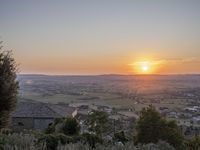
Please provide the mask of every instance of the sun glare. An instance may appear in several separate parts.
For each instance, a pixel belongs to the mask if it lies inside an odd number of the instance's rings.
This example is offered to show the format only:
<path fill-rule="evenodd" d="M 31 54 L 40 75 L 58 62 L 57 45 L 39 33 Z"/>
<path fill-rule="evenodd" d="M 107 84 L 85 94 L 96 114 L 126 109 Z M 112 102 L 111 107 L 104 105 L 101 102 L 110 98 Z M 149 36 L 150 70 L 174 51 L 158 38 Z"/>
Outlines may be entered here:
<path fill-rule="evenodd" d="M 142 62 L 140 62 L 137 67 L 139 68 L 137 69 L 141 70 L 138 72 L 143 73 L 145 74 L 150 73 L 151 65 L 150 67 L 150 62 L 146 61 Z"/>
<path fill-rule="evenodd" d="M 133 68 L 134 73 L 139 74 L 150 74 L 155 73 L 158 68 L 162 63 L 163 65 L 163 62 L 161 61 L 152 61 L 148 60 L 150 61 L 139 61 L 135 62 L 132 64 L 131 65 Z"/>
<path fill-rule="evenodd" d="M 148 72 L 149 68 L 149 66 L 145 65 L 143 66 L 141 66 L 141 70 L 144 72 Z"/>

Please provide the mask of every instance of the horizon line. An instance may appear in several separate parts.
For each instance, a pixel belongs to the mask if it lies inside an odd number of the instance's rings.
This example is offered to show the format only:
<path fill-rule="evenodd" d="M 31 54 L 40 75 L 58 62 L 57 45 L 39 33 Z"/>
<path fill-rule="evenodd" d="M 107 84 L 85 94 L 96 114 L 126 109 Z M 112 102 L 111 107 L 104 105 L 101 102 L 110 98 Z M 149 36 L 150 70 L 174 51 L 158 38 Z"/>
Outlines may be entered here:
<path fill-rule="evenodd" d="M 118 73 L 114 74 L 115 73 L 111 74 L 113 73 L 108 74 L 110 73 L 106 74 L 47 74 L 43 73 L 45 74 L 41 73 L 20 73 L 16 75 L 22 75 L 29 76 L 33 75 L 38 76 L 183 76 L 196 75 L 200 75 L 200 73 L 177 73 L 161 74 L 116 74 Z"/>

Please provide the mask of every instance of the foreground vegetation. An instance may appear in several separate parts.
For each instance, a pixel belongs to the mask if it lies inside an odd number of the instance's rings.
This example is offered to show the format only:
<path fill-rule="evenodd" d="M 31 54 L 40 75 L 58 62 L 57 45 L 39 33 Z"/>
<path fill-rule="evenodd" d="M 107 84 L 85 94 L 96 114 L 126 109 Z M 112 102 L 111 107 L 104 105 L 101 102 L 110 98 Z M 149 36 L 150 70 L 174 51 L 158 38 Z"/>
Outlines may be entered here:
<path fill-rule="evenodd" d="M 61 137 L 64 139 L 57 141 L 56 139 L 56 135 L 48 135 L 44 138 L 46 139 L 41 140 L 41 136 L 39 139 L 38 135 L 32 134 L 18 134 L 14 133 L 16 134 L 1 134 L 0 143 L 0 150 L 91 150 L 89 149 L 98 150 L 174 150 L 176 149 L 166 142 L 162 141 L 160 141 L 156 144 L 152 143 L 142 145 L 140 144 L 136 146 L 133 142 L 130 141 L 124 144 L 114 143 L 107 142 L 101 143 L 97 143 L 94 149 L 87 142 L 82 139 L 77 142 L 73 141 L 67 141 L 66 137 L 65 136 Z M 183 150 L 199 150 L 200 148 L 200 138 L 195 138 L 185 142 L 185 147 L 184 145 Z M 65 138 L 66 142 L 65 144 L 64 140 Z M 61 136 L 62 135 L 57 135 L 57 136 Z"/>
<path fill-rule="evenodd" d="M 6 51 L 2 50 L 2 43 L 0 40 L 0 130 L 5 127 L 8 126 L 10 120 L 10 116 L 12 112 L 15 108 L 16 102 L 17 104 L 18 85 L 18 81 L 16 81 L 17 73 L 17 66 L 15 61 L 13 57 L 12 58 L 12 54 L 10 51 Z"/>
<path fill-rule="evenodd" d="M 159 114 L 153 106 L 149 106 L 148 108 L 145 108 L 141 111 L 140 118 L 138 119 L 136 128 L 132 138 L 128 137 L 124 131 L 116 131 L 116 133 L 109 133 L 109 130 L 113 127 L 109 124 L 108 115 L 104 112 L 100 112 L 94 111 L 89 114 L 86 123 L 88 127 L 88 131 L 80 134 L 80 125 L 78 121 L 74 118 L 68 117 L 70 118 L 57 119 L 43 132 L 39 132 L 27 131 L 23 133 L 13 133 L 8 130 L 2 130 L 0 136 L 0 150 L 80 150 L 78 149 L 85 150 L 93 149 L 96 150 L 160 150 L 196 150 L 200 149 L 200 137 L 195 137 L 191 139 L 186 139 L 182 134 L 175 121 L 168 121 Z"/>
<path fill-rule="evenodd" d="M 116 144 L 115 145 L 110 143 L 104 144 L 97 144 L 95 148 L 91 148 L 88 144 L 84 144 L 83 142 L 73 143 L 63 144 L 62 142 L 56 143 L 57 147 L 56 149 L 61 150 L 87 150 L 91 149 L 98 150 L 153 150 L 151 149 L 160 150 L 158 149 L 165 150 L 175 150 L 174 148 L 167 143 L 162 141 L 160 141 L 156 144 L 152 144 L 152 143 L 144 145 L 140 145 L 136 147 L 133 143 L 134 142 L 129 142 L 124 145 Z M 49 140 L 48 142 L 40 141 L 32 134 L 13 134 L 11 135 L 1 135 L 1 144 L 0 149 L 3 150 L 42 150 L 49 149 L 47 150 L 53 149 L 54 144 L 55 141 L 51 143 Z M 52 148 L 48 147 L 51 146 L 48 144 L 51 144 Z M 48 138 L 50 139 L 50 135 Z M 2 143 L 5 142 L 4 144 Z"/>

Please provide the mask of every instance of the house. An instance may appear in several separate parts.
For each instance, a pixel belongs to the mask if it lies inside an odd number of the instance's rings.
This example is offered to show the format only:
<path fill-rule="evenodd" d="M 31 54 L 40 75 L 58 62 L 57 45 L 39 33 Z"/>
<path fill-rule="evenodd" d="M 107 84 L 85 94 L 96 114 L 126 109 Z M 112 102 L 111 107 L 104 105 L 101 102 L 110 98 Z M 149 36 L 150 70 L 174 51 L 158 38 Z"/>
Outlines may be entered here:
<path fill-rule="evenodd" d="M 169 112 L 167 115 L 167 117 L 172 118 L 178 118 L 180 114 L 176 112 L 172 111 L 174 112 Z"/>
<path fill-rule="evenodd" d="M 192 106 L 194 107 L 189 107 L 185 108 L 186 111 L 195 112 L 200 112 L 200 107 L 198 106 Z"/>
<path fill-rule="evenodd" d="M 195 123 L 200 124 L 200 116 L 194 116 L 196 117 L 192 117 L 192 121 Z"/>
<path fill-rule="evenodd" d="M 12 115 L 12 121 L 11 126 L 14 131 L 19 132 L 20 132 L 24 130 L 43 130 L 47 128 L 49 124 L 53 122 L 55 118 L 61 118 L 71 116 L 75 110 L 75 108 L 70 107 L 66 105 L 53 104 L 34 102 L 19 102 L 17 105 L 16 109 Z"/>
<path fill-rule="evenodd" d="M 105 112 L 109 114 L 112 112 L 112 108 L 111 108 L 107 106 L 97 106 L 97 108 L 100 112 L 101 111 Z"/>

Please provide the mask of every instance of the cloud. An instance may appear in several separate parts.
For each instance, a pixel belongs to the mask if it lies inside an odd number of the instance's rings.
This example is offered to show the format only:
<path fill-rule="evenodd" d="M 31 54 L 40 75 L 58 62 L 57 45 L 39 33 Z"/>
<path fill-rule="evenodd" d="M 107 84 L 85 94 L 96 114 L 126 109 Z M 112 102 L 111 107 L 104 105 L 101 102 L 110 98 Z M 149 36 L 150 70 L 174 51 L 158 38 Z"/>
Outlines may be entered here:
<path fill-rule="evenodd" d="M 176 59 L 166 59 L 165 61 L 168 63 L 178 64 L 189 63 L 200 63 L 200 59 L 193 57 L 192 58 L 188 58 Z"/>
<path fill-rule="evenodd" d="M 151 65 L 151 66 L 163 64 L 167 61 L 164 60 L 155 60 L 151 61 L 138 61 L 128 65 L 134 66 L 138 66 L 148 64 L 146 65 Z"/>
<path fill-rule="evenodd" d="M 138 66 L 144 64 L 148 64 L 152 66 L 160 65 L 165 64 L 176 64 L 191 63 L 200 63 L 200 59 L 193 57 L 191 58 L 182 58 L 166 59 L 153 60 L 147 61 L 138 61 L 128 65 L 134 66 Z"/>

